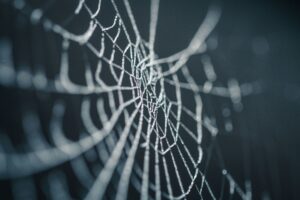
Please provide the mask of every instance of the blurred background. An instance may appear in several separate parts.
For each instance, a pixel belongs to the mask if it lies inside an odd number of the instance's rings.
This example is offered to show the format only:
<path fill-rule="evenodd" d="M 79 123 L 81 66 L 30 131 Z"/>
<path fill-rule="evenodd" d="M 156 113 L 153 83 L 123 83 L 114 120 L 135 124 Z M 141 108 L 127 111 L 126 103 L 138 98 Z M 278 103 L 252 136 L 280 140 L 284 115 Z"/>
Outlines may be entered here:
<path fill-rule="evenodd" d="M 220 6 L 222 13 L 220 21 L 208 41 L 210 45 L 209 53 L 219 81 L 225 85 L 230 78 L 236 78 L 240 84 L 249 83 L 257 87 L 258 92 L 242 98 L 243 111 L 232 114 L 233 130 L 228 133 L 220 127 L 222 134 L 218 135 L 218 148 L 222 155 L 225 164 L 237 183 L 244 187 L 246 180 L 251 180 L 252 194 L 252 199 L 300 199 L 299 187 L 300 173 L 300 51 L 300 6 L 296 0 L 262 0 L 246 1 L 229 0 L 212 3 Z M 155 51 L 161 57 L 165 57 L 181 50 L 187 46 L 203 19 L 212 1 L 184 0 L 161 0 L 160 5 Z M 20 12 L 15 10 L 8 1 L 0 0 L 0 39 L 3 48 L 7 39 L 13 42 L 13 65 L 19 65 L 37 62 L 47 62 L 49 66 L 57 66 L 47 71 L 51 75 L 57 71 L 60 47 L 54 45 L 52 53 L 45 56 L 39 52 L 45 42 L 50 43 L 54 41 L 61 43 L 60 39 L 54 39 L 44 35 L 35 34 L 41 32 L 40 28 L 33 27 Z M 41 113 L 46 112 L 52 107 L 52 100 L 42 94 L 39 98 L 46 99 L 42 105 L 36 104 L 35 98 L 37 94 L 31 91 L 26 91 L 0 85 L 0 131 L 5 130 L 16 144 L 22 143 L 22 138 L 16 133 L 22 130 L 21 125 L 22 112 L 33 107 L 38 107 Z M 148 39 L 149 21 L 149 1 L 131 1 L 132 9 L 142 36 Z M 54 6 L 47 14 L 60 23 L 67 13 L 72 13 L 77 4 L 70 1 L 54 2 Z M 208 181 L 217 192 L 221 186 L 218 178 L 214 177 L 214 173 L 221 170 L 216 166 L 220 159 L 214 151 L 211 165 L 208 169 L 207 174 Z M 222 123 L 221 110 L 217 108 L 228 104 L 228 100 L 216 97 L 209 97 L 210 105 L 216 112 L 217 123 Z M 4 199 L 13 197 L 10 187 L 10 181 L 1 180 L 0 197 L 4 194 Z M 196 55 L 188 62 L 193 68 L 197 79 L 197 67 L 200 60 Z M 46 4 L 38 1 L 28 1 L 35 7 Z M 66 129 L 76 129 L 76 125 L 69 121 Z M 0 56 L 0 62 L 6 59 L 4 50 Z M 32 59 L 27 51 L 31 51 L 37 56 Z M 41 119 L 42 123 L 47 123 L 47 118 Z M 70 117 L 75 110 L 69 112 Z M 25 102 L 30 105 L 24 107 Z M 76 107 L 78 102 L 72 105 Z M 230 198 L 224 195 L 224 199 Z M 38 57 L 43 57 L 42 61 Z M 0 76 L 4 80 L 4 76 Z"/>

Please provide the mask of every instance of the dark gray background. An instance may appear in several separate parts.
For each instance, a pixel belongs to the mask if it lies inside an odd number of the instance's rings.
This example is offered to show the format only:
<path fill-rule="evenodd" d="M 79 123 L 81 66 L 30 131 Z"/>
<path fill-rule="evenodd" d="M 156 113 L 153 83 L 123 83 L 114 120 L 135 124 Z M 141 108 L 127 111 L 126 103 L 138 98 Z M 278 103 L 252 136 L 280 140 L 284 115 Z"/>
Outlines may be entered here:
<path fill-rule="evenodd" d="M 215 2 L 222 7 L 222 15 L 221 20 L 213 34 L 218 37 L 219 45 L 217 49 L 210 52 L 219 79 L 224 80 L 234 77 L 238 79 L 240 83 L 257 82 L 263 90 L 259 93 L 243 99 L 244 110 L 234 115 L 234 132 L 228 135 L 221 135 L 218 141 L 227 167 L 239 183 L 243 185 L 247 177 L 251 179 L 254 199 L 261 199 L 263 192 L 268 192 L 272 199 L 300 199 L 299 189 L 300 167 L 299 151 L 300 141 L 300 48 L 300 29 L 299 6 L 296 1 L 239 1 L 230 0 L 222 2 Z M 155 51 L 162 57 L 172 54 L 186 47 L 202 20 L 210 2 L 194 0 L 181 1 L 177 0 L 161 0 L 156 47 Z M 149 6 L 144 5 L 148 1 L 136 1 L 131 3 L 143 37 L 148 38 Z M 0 88 L 1 94 L 1 121 L 7 126 L 14 126 L 13 122 L 7 120 L 3 113 L 12 112 L 18 112 L 9 110 L 7 105 L 14 105 L 14 93 L 4 88 Z M 256 38 L 265 38 L 269 46 L 269 50 L 261 55 L 256 55 L 253 51 L 253 42 Z M 3 28 L 11 24 L 4 20 L 0 21 L 0 34 L 6 36 L 12 33 Z M 210 178 L 213 186 L 220 180 L 214 179 L 212 174 Z M 197 59 L 191 63 L 197 65 Z M 0 7 L 1 13 L 8 13 L 3 11 Z M 216 100 L 221 105 L 220 100 Z M 211 168 L 216 170 L 213 165 Z"/>

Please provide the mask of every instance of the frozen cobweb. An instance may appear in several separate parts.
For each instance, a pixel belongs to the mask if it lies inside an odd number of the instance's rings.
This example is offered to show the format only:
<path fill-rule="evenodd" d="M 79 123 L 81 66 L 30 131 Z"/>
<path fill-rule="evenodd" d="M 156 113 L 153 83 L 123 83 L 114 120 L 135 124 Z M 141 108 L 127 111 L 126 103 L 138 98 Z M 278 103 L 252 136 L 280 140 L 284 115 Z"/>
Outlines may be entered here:
<path fill-rule="evenodd" d="M 21 117 L 21 128 L 15 139 L 3 129 L 0 135 L 0 180 L 9 182 L 12 196 L 16 199 L 31 199 L 47 197 L 51 199 L 70 199 L 74 198 L 97 199 L 122 199 L 139 197 L 143 199 L 186 199 L 190 198 L 221 199 L 226 192 L 231 197 L 235 195 L 242 199 L 251 199 L 251 187 L 240 187 L 222 163 L 219 168 L 221 189 L 217 191 L 207 180 L 206 171 L 212 153 L 203 149 L 202 142 L 208 139 L 210 148 L 218 136 L 219 132 L 216 120 L 206 107 L 205 96 L 212 95 L 231 100 L 236 111 L 242 109 L 241 97 L 251 93 L 251 85 L 240 85 L 236 79 L 229 80 L 227 85 L 220 86 L 210 57 L 207 52 L 208 47 L 207 40 L 220 18 L 220 10 L 217 6 L 209 8 L 205 17 L 194 36 L 185 49 L 169 57 L 161 58 L 155 53 L 155 40 L 159 11 L 159 0 L 151 0 L 150 10 L 149 38 L 142 38 L 129 1 L 101 0 L 86 0 L 72 1 L 72 6 L 62 8 L 61 2 L 50 1 L 41 5 L 20 0 L 6 2 L 12 10 L 20 15 L 15 21 L 18 31 L 29 23 L 34 40 L 30 40 L 32 45 L 28 51 L 32 53 L 33 61 L 29 62 L 26 55 L 25 45 L 14 44 L 11 39 L 1 39 L 0 50 L 0 79 L 1 87 L 20 91 Z M 200 84 L 190 71 L 189 60 L 193 55 L 201 57 L 202 62 L 197 67 L 201 66 L 206 79 Z M 62 22 L 54 18 L 57 3 L 69 16 Z M 228 131 L 232 130 L 232 124 L 229 119 L 230 109 L 226 108 L 223 113 L 226 122 L 225 126 Z M 21 52 L 21 56 L 13 54 L 13 48 Z M 78 31 L 78 27 L 84 27 L 84 31 Z M 20 36 L 25 32 L 19 31 Z"/>

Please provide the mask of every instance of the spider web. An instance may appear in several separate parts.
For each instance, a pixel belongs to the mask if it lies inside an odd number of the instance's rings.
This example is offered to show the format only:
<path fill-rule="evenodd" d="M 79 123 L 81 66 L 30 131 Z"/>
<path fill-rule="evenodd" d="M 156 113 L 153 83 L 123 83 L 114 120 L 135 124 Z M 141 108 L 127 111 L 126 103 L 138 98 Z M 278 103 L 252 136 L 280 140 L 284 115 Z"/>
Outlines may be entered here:
<path fill-rule="evenodd" d="M 74 198 L 97 199 L 124 199 L 138 196 L 142 199 L 185 199 L 190 197 L 214 199 L 222 199 L 224 194 L 235 195 L 242 199 L 251 199 L 251 188 L 242 189 L 226 169 L 224 163 L 220 165 L 221 179 L 221 191 L 215 191 L 207 179 L 206 172 L 219 131 L 215 116 L 205 107 L 211 103 L 205 99 L 206 95 L 229 99 L 232 103 L 235 111 L 242 110 L 241 97 L 252 93 L 250 84 L 239 85 L 236 79 L 229 80 L 227 86 L 220 86 L 208 50 L 207 39 L 219 21 L 221 13 L 219 7 L 210 7 L 205 17 L 194 36 L 185 49 L 168 57 L 160 58 L 155 52 L 155 42 L 159 11 L 159 0 L 152 0 L 150 8 L 149 38 L 145 39 L 141 36 L 129 1 L 100 0 L 72 2 L 66 9 L 73 9 L 61 23 L 48 10 L 55 10 L 56 1 L 39 5 L 19 0 L 7 3 L 34 27 L 32 31 L 36 40 L 32 45 L 34 61 L 30 62 L 23 54 L 17 56 L 21 64 L 14 66 L 12 47 L 25 54 L 23 46 L 14 47 L 10 39 L 2 39 L 0 47 L 0 80 L 2 87 L 12 90 L 24 91 L 20 94 L 24 99 L 21 114 L 21 133 L 15 137 L 20 137 L 21 142 L 16 142 L 3 130 L 1 135 L 0 158 L 0 179 L 9 181 L 14 198 L 34 198 L 46 196 L 52 199 L 69 199 Z M 201 57 L 204 79 L 200 85 L 197 77 L 193 77 L 189 60 L 193 55 Z M 230 109 L 226 108 L 223 113 L 226 120 L 225 129 L 231 132 Z M 209 151 L 204 151 L 204 140 L 207 144 Z M 61 45 L 51 49 L 52 42 Z M 54 60 L 47 64 L 47 56 Z M 47 41 L 43 41 L 41 35 L 45 35 Z M 46 56 L 41 52 L 48 52 Z"/>

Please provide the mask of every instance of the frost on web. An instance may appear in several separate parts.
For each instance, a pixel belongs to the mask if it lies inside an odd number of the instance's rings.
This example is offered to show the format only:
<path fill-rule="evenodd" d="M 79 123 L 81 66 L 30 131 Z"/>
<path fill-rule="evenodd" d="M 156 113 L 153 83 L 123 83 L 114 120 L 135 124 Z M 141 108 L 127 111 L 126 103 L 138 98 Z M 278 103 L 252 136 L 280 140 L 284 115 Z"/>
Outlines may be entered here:
<path fill-rule="evenodd" d="M 212 154 L 210 150 L 219 133 L 215 117 L 208 107 L 214 106 L 204 97 L 213 96 L 230 99 L 236 111 L 242 110 L 241 97 L 251 93 L 251 84 L 240 85 L 236 79 L 229 80 L 227 85 L 221 86 L 209 55 L 207 40 L 220 18 L 221 13 L 218 7 L 209 8 L 195 35 L 185 49 L 169 57 L 161 58 L 155 52 L 156 29 L 159 17 L 159 0 L 152 0 L 150 7 L 149 38 L 142 38 L 129 1 L 104 0 L 52 1 L 41 3 L 30 1 L 15 0 L 2 2 L 12 17 L 11 22 L 15 34 L 10 38 L 0 38 L 0 84 L 15 99 L 10 103 L 15 105 L 8 120 L 11 133 L 1 122 L 0 147 L 0 179 L 10 188 L 4 192 L 16 199 L 31 199 L 47 197 L 51 199 L 124 199 L 129 198 L 152 199 L 186 199 L 190 198 L 221 199 L 225 194 L 243 199 L 251 199 L 251 189 L 240 187 L 223 165 L 219 167 L 221 191 L 217 190 L 207 181 L 206 172 Z M 224 108 L 225 129 L 230 132 L 233 128 L 230 120 L 230 108 Z M 205 78 L 201 80 L 193 76 L 190 69 L 195 67 L 201 67 Z M 190 66 L 189 61 L 192 56 L 200 56 L 202 62 L 197 66 Z M 54 10 L 64 8 L 65 12 L 57 14 Z M 209 144 L 204 149 L 204 142 Z"/>

